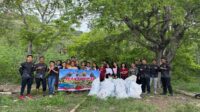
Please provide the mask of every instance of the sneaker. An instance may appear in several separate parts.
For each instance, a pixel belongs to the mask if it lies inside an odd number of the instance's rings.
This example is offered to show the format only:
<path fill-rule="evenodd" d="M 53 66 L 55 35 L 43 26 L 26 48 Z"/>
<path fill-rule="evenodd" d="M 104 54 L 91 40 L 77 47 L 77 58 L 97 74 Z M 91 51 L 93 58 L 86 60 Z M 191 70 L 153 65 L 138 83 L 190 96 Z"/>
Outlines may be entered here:
<path fill-rule="evenodd" d="M 24 95 L 20 95 L 19 98 L 20 100 L 24 100 L 25 99 Z"/>
<path fill-rule="evenodd" d="M 50 98 L 54 97 L 52 96 L 54 95 L 49 95 Z"/>
<path fill-rule="evenodd" d="M 155 90 L 154 95 L 157 95 L 157 92 Z"/>
<path fill-rule="evenodd" d="M 29 94 L 27 95 L 26 96 L 26 97 L 32 99 L 33 97 Z"/>

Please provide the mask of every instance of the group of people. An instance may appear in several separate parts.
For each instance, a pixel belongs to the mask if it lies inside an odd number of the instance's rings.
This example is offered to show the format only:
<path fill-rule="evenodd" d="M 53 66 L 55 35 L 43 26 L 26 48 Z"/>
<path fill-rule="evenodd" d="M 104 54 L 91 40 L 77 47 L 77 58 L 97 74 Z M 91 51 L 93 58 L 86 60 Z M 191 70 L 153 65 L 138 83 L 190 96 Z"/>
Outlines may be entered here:
<path fill-rule="evenodd" d="M 114 62 L 111 64 L 105 61 L 98 67 L 97 63 L 94 62 L 92 63 L 88 61 L 84 61 L 80 63 L 79 62 L 76 58 L 77 57 L 72 57 L 66 61 L 62 62 L 61 60 L 54 61 L 50 61 L 48 66 L 45 62 L 45 57 L 43 56 L 39 57 L 39 62 L 35 64 L 33 61 L 33 55 L 27 55 L 26 61 L 20 65 L 19 71 L 21 75 L 21 89 L 20 96 L 19 98 L 23 100 L 23 99 L 27 97 L 32 98 L 31 93 L 31 88 L 34 80 L 35 78 L 36 86 L 36 90 L 38 94 L 40 86 L 42 83 L 43 95 L 44 96 L 46 96 L 47 85 L 48 83 L 48 93 L 51 98 L 53 94 L 54 96 L 55 91 L 58 87 L 59 77 L 59 70 L 62 69 L 71 69 L 92 70 L 99 70 L 100 72 L 100 81 L 104 81 L 105 78 L 121 78 L 125 80 L 129 76 L 133 75 L 137 76 L 137 82 L 138 84 L 142 84 L 142 92 L 145 93 L 150 94 L 151 91 L 150 88 L 151 83 L 154 82 L 153 84 L 154 90 L 154 94 L 157 94 L 157 84 L 160 83 L 159 80 L 158 74 L 161 73 L 161 79 L 163 90 L 163 95 L 167 95 L 167 89 L 172 97 L 173 93 L 170 81 L 170 67 L 167 62 L 166 58 L 162 58 L 160 66 L 159 67 L 156 61 L 157 60 L 153 60 L 151 64 L 147 64 L 147 63 L 146 59 L 138 60 L 133 63 L 128 68 L 126 63 L 122 63 L 120 67 L 117 63 L 118 62 Z M 27 85 L 27 94 L 25 97 L 24 94 L 25 88 Z"/>
<path fill-rule="evenodd" d="M 111 66 L 107 63 L 105 61 L 99 69 L 100 71 L 100 81 L 104 81 L 105 78 L 110 78 L 108 77 L 117 78 L 121 78 L 125 80 L 127 78 L 132 75 L 134 75 L 137 77 L 137 81 L 135 81 L 139 84 L 142 84 L 142 93 L 145 94 L 145 93 L 150 94 L 151 90 L 151 85 L 153 85 L 154 90 L 154 94 L 157 94 L 158 83 L 159 84 L 161 83 L 163 90 L 162 96 L 163 95 L 167 95 L 167 91 L 169 91 L 169 93 L 172 97 L 173 96 L 173 92 L 171 84 L 170 66 L 165 58 L 162 58 L 160 63 L 158 64 L 156 60 L 152 60 L 152 63 L 147 64 L 147 60 L 146 59 L 138 60 L 133 63 L 132 63 L 130 67 L 127 67 L 126 63 L 122 63 L 119 67 L 115 61 Z M 159 78 L 159 74 L 161 75 Z"/>

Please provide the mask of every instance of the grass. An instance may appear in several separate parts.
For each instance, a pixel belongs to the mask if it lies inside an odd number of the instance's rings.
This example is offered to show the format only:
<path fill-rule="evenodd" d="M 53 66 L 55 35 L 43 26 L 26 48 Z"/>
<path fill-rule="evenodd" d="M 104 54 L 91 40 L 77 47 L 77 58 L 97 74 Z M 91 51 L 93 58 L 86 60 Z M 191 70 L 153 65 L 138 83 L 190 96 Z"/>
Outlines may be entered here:
<path fill-rule="evenodd" d="M 141 100 L 131 99 L 127 99 L 119 100 L 121 99 L 110 98 L 107 100 L 106 101 L 98 99 L 94 97 L 90 97 L 86 100 L 87 101 L 83 103 L 78 110 L 78 112 L 155 112 L 157 108 L 155 107 L 157 106 L 147 104 Z"/>
<path fill-rule="evenodd" d="M 68 95 L 59 94 L 51 98 L 47 97 L 39 97 L 35 99 L 31 100 L 22 101 L 16 100 L 16 97 L 6 96 L 0 96 L 0 111 L 3 112 L 54 112 L 52 111 L 58 112 L 60 111 L 65 112 L 70 110 L 78 104 L 84 98 L 85 94 L 77 95 L 72 94 Z"/>
<path fill-rule="evenodd" d="M 182 80 L 177 81 L 173 80 L 172 82 L 173 86 L 175 89 L 184 90 L 190 92 L 196 93 L 200 93 L 200 79 L 198 78 L 199 79 L 195 79 L 195 80 L 191 82 L 192 81 L 185 82 L 187 81 L 180 81 Z"/>
<path fill-rule="evenodd" d="M 177 97 L 159 96 L 152 97 L 146 96 L 145 98 L 141 99 L 134 99 L 130 98 L 128 99 L 124 99 L 108 98 L 108 100 L 102 100 L 95 97 L 91 97 L 87 96 L 87 92 L 83 92 L 85 93 L 74 93 L 70 94 L 60 93 L 52 98 L 39 96 L 34 96 L 34 100 L 27 100 L 23 101 L 17 100 L 17 96 L 0 96 L 0 112 L 68 112 L 81 102 L 86 98 L 86 99 L 78 108 L 76 112 L 200 112 L 200 107 L 199 105 L 200 101 L 189 98 L 184 101 L 185 102 L 180 103 L 182 98 Z"/>

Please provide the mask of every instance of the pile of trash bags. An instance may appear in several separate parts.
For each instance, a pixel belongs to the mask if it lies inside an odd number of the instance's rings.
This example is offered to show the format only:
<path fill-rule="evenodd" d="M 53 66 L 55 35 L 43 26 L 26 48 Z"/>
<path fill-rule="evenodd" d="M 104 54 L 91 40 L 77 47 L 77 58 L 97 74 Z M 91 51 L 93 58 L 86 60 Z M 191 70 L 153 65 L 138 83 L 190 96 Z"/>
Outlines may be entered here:
<path fill-rule="evenodd" d="M 96 96 L 101 99 L 107 99 L 109 97 L 115 97 L 119 99 L 123 99 L 131 97 L 132 98 L 141 98 L 140 94 L 141 95 L 142 94 L 141 85 L 137 84 L 136 81 L 136 75 L 135 77 L 134 75 L 129 77 L 125 80 L 121 79 L 114 79 L 110 78 L 103 80 L 105 81 L 100 82 L 99 78 L 95 79 L 92 84 L 92 87 L 89 93 L 89 96 Z"/>

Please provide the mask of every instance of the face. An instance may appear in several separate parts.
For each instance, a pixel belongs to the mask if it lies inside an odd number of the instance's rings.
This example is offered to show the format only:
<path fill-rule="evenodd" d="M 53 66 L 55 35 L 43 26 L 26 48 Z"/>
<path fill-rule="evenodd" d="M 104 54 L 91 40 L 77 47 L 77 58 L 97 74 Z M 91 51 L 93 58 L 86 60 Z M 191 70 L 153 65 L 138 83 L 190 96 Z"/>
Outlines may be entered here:
<path fill-rule="evenodd" d="M 101 68 L 105 67 L 104 66 L 104 64 L 101 64 Z"/>
<path fill-rule="evenodd" d="M 113 63 L 113 67 L 114 65 L 116 68 L 117 64 L 118 63 Z"/>
<path fill-rule="evenodd" d="M 61 64 L 61 61 L 57 61 L 56 64 L 59 65 Z"/>
<path fill-rule="evenodd" d="M 154 61 L 152 62 L 153 64 L 157 64 L 156 60 L 152 60 Z"/>
<path fill-rule="evenodd" d="M 162 64 L 163 63 L 166 63 L 166 60 L 165 59 L 161 59 Z"/>
<path fill-rule="evenodd" d="M 39 61 L 40 63 L 44 63 L 44 58 L 40 58 Z"/>
<path fill-rule="evenodd" d="M 87 63 L 88 68 L 90 65 L 90 63 Z"/>
<path fill-rule="evenodd" d="M 84 61 L 81 65 L 84 67 L 85 65 Z"/>
<path fill-rule="evenodd" d="M 32 56 L 28 56 L 27 58 L 27 62 L 32 62 L 33 61 L 33 57 Z"/>
<path fill-rule="evenodd" d="M 147 61 L 146 60 L 142 60 L 143 65 L 144 64 L 147 64 Z"/>
<path fill-rule="evenodd" d="M 134 63 L 130 65 L 133 67 L 131 68 L 135 68 L 136 67 Z"/>
<path fill-rule="evenodd" d="M 71 62 L 71 66 L 75 66 L 75 63 L 73 62 Z"/>
<path fill-rule="evenodd" d="M 109 64 L 107 64 L 106 67 L 109 68 Z"/>
<path fill-rule="evenodd" d="M 62 66 L 65 67 L 66 65 L 65 61 L 63 64 L 62 62 Z"/>
<path fill-rule="evenodd" d="M 50 66 L 53 67 L 55 66 L 55 63 L 51 62 L 50 61 Z"/>
<path fill-rule="evenodd" d="M 125 68 L 125 64 L 122 64 L 122 67 Z"/>
<path fill-rule="evenodd" d="M 93 63 L 93 66 L 96 67 L 96 63 Z"/>

